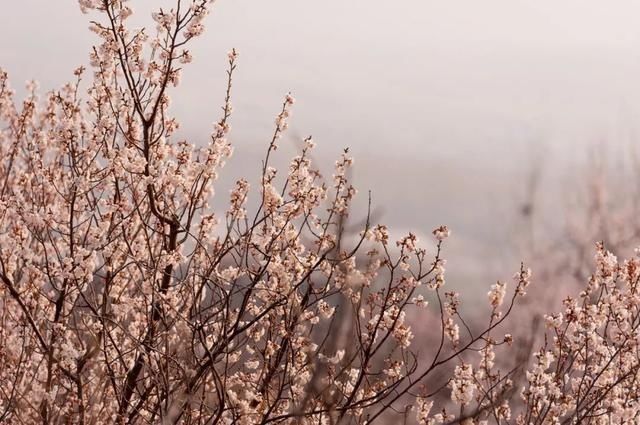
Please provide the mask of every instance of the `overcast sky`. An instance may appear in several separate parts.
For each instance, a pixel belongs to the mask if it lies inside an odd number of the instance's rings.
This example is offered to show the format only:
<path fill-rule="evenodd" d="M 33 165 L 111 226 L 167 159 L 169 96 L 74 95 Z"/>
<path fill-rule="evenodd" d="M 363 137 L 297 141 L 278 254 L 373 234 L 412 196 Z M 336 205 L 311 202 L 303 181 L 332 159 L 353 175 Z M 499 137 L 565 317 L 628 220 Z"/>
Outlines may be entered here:
<path fill-rule="evenodd" d="M 628 0 L 609 2 L 598 0 L 440 0 L 218 0 L 208 21 L 206 34 L 193 45 L 194 63 L 186 70 L 181 87 L 172 95 L 174 109 L 190 139 L 205 138 L 223 97 L 226 51 L 235 46 L 241 54 L 235 85 L 233 135 L 239 154 L 255 162 L 264 147 L 282 96 L 290 89 L 296 98 L 292 127 L 293 136 L 314 135 L 323 158 L 337 155 L 342 146 L 350 146 L 357 161 L 356 175 L 360 188 L 374 190 L 374 202 L 385 206 L 386 219 L 401 227 L 429 229 L 444 221 L 460 234 L 459 245 L 469 255 L 486 252 L 490 238 L 505 232 L 500 225 L 520 196 L 519 189 L 533 157 L 544 158 L 545 170 L 562 169 L 594 143 L 608 143 L 620 151 L 635 141 L 640 110 L 640 2 Z M 81 14 L 74 0 L 3 0 L 0 16 L 0 66 L 8 70 L 15 86 L 33 77 L 47 90 L 68 81 L 75 66 L 85 63 L 95 36 L 87 31 L 89 17 Z M 131 0 L 134 12 L 145 15 L 159 1 Z"/>

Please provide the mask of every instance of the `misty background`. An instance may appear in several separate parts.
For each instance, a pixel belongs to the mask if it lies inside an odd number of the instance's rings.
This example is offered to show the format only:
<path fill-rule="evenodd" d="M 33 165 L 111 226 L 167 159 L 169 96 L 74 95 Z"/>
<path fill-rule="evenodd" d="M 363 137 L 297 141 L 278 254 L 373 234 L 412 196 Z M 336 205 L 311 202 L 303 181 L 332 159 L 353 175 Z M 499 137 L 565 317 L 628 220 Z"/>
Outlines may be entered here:
<path fill-rule="evenodd" d="M 605 2 L 594 0 L 485 0 L 481 1 L 383 0 L 218 0 L 206 22 L 208 31 L 190 46 L 195 61 L 185 68 L 181 86 L 171 92 L 173 111 L 181 122 L 181 135 L 195 143 L 205 143 L 224 97 L 226 52 L 235 46 L 240 55 L 233 91 L 232 141 L 236 150 L 225 174 L 256 174 L 284 94 L 291 90 L 296 100 L 282 158 L 287 159 L 300 139 L 312 133 L 318 145 L 316 159 L 328 176 L 334 160 L 346 146 L 355 158 L 354 179 L 363 199 L 370 188 L 382 220 L 400 233 L 412 230 L 425 238 L 436 225 L 447 224 L 454 231 L 446 254 L 455 284 L 485 287 L 497 278 L 507 278 L 517 268 L 523 252 L 517 244 L 524 227 L 520 213 L 531 195 L 530 176 L 540 176 L 535 192 L 537 203 L 551 217 L 571 195 L 573 182 L 589 164 L 587 157 L 605 152 L 617 168 L 634 152 L 640 107 L 640 3 L 628 0 Z M 0 12 L 0 66 L 7 70 L 18 93 L 24 80 L 35 78 L 46 91 L 73 79 L 72 69 L 88 62 L 88 51 L 97 38 L 87 30 L 91 16 L 82 14 L 74 0 L 2 0 Z M 134 0 L 130 3 L 140 23 L 153 28 L 148 12 L 167 1 Z"/>

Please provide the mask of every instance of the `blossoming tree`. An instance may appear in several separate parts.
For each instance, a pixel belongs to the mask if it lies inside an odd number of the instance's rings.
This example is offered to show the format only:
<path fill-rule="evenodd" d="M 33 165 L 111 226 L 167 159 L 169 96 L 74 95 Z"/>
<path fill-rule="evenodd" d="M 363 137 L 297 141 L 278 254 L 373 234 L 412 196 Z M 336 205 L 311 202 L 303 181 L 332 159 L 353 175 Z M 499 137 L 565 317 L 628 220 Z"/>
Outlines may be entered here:
<path fill-rule="evenodd" d="M 385 226 L 367 221 L 358 238 L 346 238 L 342 227 L 355 192 L 346 175 L 352 161 L 345 150 L 328 183 L 310 162 L 311 138 L 281 177 L 269 162 L 287 125 L 294 98 L 285 96 L 266 150 L 258 190 L 251 191 L 247 180 L 238 180 L 228 199 L 213 196 L 215 180 L 232 150 L 229 140 L 232 82 L 238 54 L 229 52 L 228 82 L 221 115 L 205 147 L 174 139 L 178 123 L 168 111 L 169 91 L 178 84 L 181 68 L 193 59 L 186 46 L 203 32 L 210 1 L 177 0 L 173 9 L 154 12 L 155 32 L 128 29 L 127 19 L 133 14 L 126 0 L 80 0 L 81 9 L 98 15 L 91 28 L 102 40 L 91 52 L 91 71 L 78 67 L 75 81 L 40 98 L 33 84 L 22 104 L 16 102 L 5 71 L 0 76 L 0 423 L 92 424 L 114 423 L 255 424 L 280 423 L 333 424 L 414 421 L 421 423 L 508 423 L 517 407 L 517 423 L 605 422 L 637 420 L 636 381 L 638 332 L 637 259 L 621 267 L 600 248 L 597 274 L 579 300 L 568 299 L 566 316 L 549 316 L 550 335 L 520 391 L 516 386 L 524 363 L 502 373 L 494 367 L 495 347 L 513 345 L 513 338 L 499 330 L 529 283 L 530 272 L 522 266 L 508 297 L 506 284 L 498 282 L 489 290 L 490 315 L 483 326 L 470 326 L 462 317 L 458 293 L 445 292 L 443 244 L 450 231 L 443 225 L 432 231 L 436 241 L 431 257 L 412 233 L 393 243 Z M 413 310 L 436 309 L 439 338 L 415 342 L 405 314 Z M 426 363 L 416 354 L 426 342 L 430 357 Z M 433 407 L 443 394 L 451 401 Z"/>

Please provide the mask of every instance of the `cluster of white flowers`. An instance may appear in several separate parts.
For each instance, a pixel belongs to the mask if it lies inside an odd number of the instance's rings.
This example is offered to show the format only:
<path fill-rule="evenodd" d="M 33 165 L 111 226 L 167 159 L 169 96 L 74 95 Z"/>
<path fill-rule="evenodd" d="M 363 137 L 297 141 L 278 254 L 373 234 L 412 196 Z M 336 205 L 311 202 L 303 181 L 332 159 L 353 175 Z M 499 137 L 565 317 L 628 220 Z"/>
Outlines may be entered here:
<path fill-rule="evenodd" d="M 436 237 L 438 241 L 442 241 L 449 237 L 450 235 L 450 231 L 447 226 L 443 225 L 433 230 L 433 233 L 435 237 Z"/>
<path fill-rule="evenodd" d="M 451 393 L 451 397 L 454 402 L 463 406 L 469 404 L 472 400 L 476 386 L 474 380 L 473 367 L 469 364 L 463 364 L 456 366 L 452 380 L 450 381 Z"/>
<path fill-rule="evenodd" d="M 495 309 L 499 307 L 503 304 L 506 293 L 506 284 L 498 281 L 496 284 L 492 285 L 491 290 L 488 294 L 490 305 Z"/>

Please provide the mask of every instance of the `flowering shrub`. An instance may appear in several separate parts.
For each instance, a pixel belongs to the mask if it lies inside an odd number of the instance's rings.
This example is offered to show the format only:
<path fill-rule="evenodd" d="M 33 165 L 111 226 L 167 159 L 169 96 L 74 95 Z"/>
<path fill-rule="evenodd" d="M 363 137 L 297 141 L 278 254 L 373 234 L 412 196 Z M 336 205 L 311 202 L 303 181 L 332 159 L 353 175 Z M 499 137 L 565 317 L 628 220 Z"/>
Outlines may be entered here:
<path fill-rule="evenodd" d="M 637 347 L 640 341 L 638 308 L 640 299 L 637 290 L 640 273 L 640 260 L 636 257 L 620 265 L 615 256 L 605 250 L 602 244 L 598 244 L 596 258 L 596 272 L 578 298 L 567 297 L 563 302 L 565 308 L 564 312 L 544 317 L 553 339 L 535 354 L 535 365 L 527 374 L 528 387 L 523 393 L 529 408 L 526 417 L 526 423 L 540 417 L 550 423 L 557 423 L 561 420 L 573 423 L 637 423 L 640 413 L 637 397 L 640 360 Z"/>
<path fill-rule="evenodd" d="M 170 115 L 168 91 L 179 82 L 181 67 L 193 59 L 186 45 L 203 32 L 208 0 L 178 0 L 174 9 L 155 12 L 156 36 L 127 28 L 132 11 L 125 0 L 80 0 L 82 10 L 100 15 L 91 28 L 102 40 L 91 52 L 91 70 L 85 89 L 86 69 L 77 68 L 75 82 L 40 98 L 33 83 L 22 105 L 16 103 L 5 72 L 0 71 L 0 340 L 0 423 L 125 423 L 246 424 L 291 423 L 321 424 L 414 421 L 421 423 L 508 423 L 513 415 L 517 423 L 633 422 L 637 419 L 636 378 L 638 260 L 620 265 L 600 247 L 597 272 L 579 300 L 567 299 L 565 315 L 548 316 L 549 335 L 520 391 L 517 387 L 524 362 L 505 372 L 495 368 L 496 347 L 509 348 L 515 340 L 499 330 L 530 283 L 530 272 L 523 266 L 516 275 L 513 291 L 500 281 L 491 288 L 486 301 L 492 312 L 483 326 L 468 324 L 461 313 L 459 294 L 445 291 L 443 244 L 450 232 L 445 225 L 434 229 L 435 244 L 431 257 L 413 234 L 391 242 L 386 226 L 367 221 L 357 239 L 345 237 L 343 225 L 356 192 L 346 177 L 353 160 L 344 151 L 329 183 L 309 160 L 314 144 L 309 137 L 282 177 L 269 162 L 287 125 L 294 99 L 288 94 L 283 101 L 266 152 L 258 189 L 252 191 L 246 179 L 237 180 L 223 212 L 211 208 L 216 178 L 230 154 L 231 87 L 238 53 L 229 52 L 228 82 L 221 115 L 205 147 L 174 140 L 178 122 Z M 406 314 L 435 308 L 439 338 L 434 341 L 415 341 Z M 417 361 L 420 347 L 428 344 L 429 362 Z"/>

